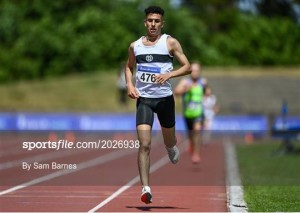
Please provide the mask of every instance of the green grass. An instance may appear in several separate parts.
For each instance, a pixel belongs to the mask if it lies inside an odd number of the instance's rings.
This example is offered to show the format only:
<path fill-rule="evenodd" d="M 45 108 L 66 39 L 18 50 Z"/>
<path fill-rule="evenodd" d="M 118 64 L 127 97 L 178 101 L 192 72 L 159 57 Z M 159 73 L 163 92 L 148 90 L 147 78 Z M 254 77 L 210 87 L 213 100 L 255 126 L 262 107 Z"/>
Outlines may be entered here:
<path fill-rule="evenodd" d="M 245 200 L 248 206 L 250 212 L 300 212 L 300 157 L 299 153 L 295 153 L 286 155 L 274 155 L 274 151 L 278 148 L 279 144 L 274 142 L 275 143 L 267 143 L 248 145 L 237 145 L 237 151 L 240 171 L 245 193 Z"/>
<path fill-rule="evenodd" d="M 0 85 L 0 95 L 1 99 L 0 106 L 0 111 L 6 111 L 10 112 L 15 111 L 52 112 L 113 112 L 134 111 L 134 101 L 128 100 L 128 106 L 120 105 L 118 101 L 118 91 L 116 86 L 117 78 L 116 72 L 95 73 L 87 75 L 75 75 L 52 79 L 48 79 L 40 81 L 24 81 L 8 84 Z"/>
<path fill-rule="evenodd" d="M 118 94 L 116 83 L 118 70 L 110 70 L 103 72 L 97 72 L 85 74 L 76 74 L 62 77 L 52 78 L 42 80 L 22 81 L 4 84 L 0 84 L 0 112 L 6 112 L 22 111 L 31 112 L 135 112 L 135 101 L 128 98 L 129 106 L 120 105 L 117 98 Z M 293 77 L 299 75 L 299 67 L 285 68 L 277 67 L 273 68 L 247 67 L 228 67 L 224 68 L 220 67 L 203 67 L 204 75 L 209 79 L 211 77 L 219 77 L 221 78 L 225 76 L 257 78 L 263 75 L 266 76 L 272 75 L 281 76 L 281 75 Z M 181 102 L 180 98 L 176 98 L 176 111 L 181 113 Z M 171 79 L 174 87 L 180 78 Z"/>

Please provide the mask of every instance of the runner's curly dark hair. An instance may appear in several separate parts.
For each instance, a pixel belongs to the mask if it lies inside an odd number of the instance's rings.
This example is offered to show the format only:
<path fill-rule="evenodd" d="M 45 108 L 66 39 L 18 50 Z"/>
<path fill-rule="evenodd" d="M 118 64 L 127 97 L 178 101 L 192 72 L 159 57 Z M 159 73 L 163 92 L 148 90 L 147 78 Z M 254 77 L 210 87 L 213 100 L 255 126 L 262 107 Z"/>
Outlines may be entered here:
<path fill-rule="evenodd" d="M 158 14 L 160 14 L 162 16 L 164 15 L 164 11 L 161 7 L 157 6 L 150 6 L 144 10 L 146 16 L 151 13 Z"/>

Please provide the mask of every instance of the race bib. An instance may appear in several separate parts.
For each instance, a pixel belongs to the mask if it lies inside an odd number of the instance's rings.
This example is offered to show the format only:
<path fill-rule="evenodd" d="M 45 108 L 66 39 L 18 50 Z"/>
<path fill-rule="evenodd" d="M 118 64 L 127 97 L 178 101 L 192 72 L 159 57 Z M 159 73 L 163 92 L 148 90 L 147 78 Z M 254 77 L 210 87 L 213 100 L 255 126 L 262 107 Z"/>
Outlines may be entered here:
<path fill-rule="evenodd" d="M 189 104 L 188 102 L 187 109 L 192 110 L 199 110 L 197 109 L 201 108 L 202 104 L 201 106 L 201 103 L 195 102 L 190 102 Z"/>
<path fill-rule="evenodd" d="M 200 116 L 202 112 L 202 107 L 201 103 L 197 102 L 190 102 L 190 104 L 189 102 L 184 110 L 184 113 L 185 117 L 190 118 L 195 118 Z"/>
<path fill-rule="evenodd" d="M 161 68 L 157 67 L 152 67 L 139 65 L 137 68 L 137 76 L 136 76 L 139 81 L 145 83 L 156 84 L 156 80 L 155 77 L 156 75 L 161 73 Z"/>

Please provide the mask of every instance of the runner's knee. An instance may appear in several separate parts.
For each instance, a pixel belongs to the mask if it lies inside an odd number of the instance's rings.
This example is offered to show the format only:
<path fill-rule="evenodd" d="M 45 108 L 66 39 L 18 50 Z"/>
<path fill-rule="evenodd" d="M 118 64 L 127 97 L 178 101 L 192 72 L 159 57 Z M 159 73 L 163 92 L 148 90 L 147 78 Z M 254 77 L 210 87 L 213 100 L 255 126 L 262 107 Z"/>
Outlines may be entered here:
<path fill-rule="evenodd" d="M 140 148 L 139 146 L 140 151 L 147 152 L 149 152 L 151 148 L 151 142 L 149 141 L 140 141 Z"/>

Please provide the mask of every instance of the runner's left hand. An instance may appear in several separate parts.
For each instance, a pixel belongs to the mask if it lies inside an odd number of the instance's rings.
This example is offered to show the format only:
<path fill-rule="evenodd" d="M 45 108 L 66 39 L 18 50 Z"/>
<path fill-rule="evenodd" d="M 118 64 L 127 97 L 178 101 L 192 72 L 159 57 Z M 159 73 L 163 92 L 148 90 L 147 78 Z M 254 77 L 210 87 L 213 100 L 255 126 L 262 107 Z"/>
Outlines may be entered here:
<path fill-rule="evenodd" d="M 155 78 L 157 83 L 162 84 L 169 79 L 170 79 L 171 75 L 170 73 L 166 73 L 164 74 L 160 74 L 156 75 L 156 77 Z"/>

